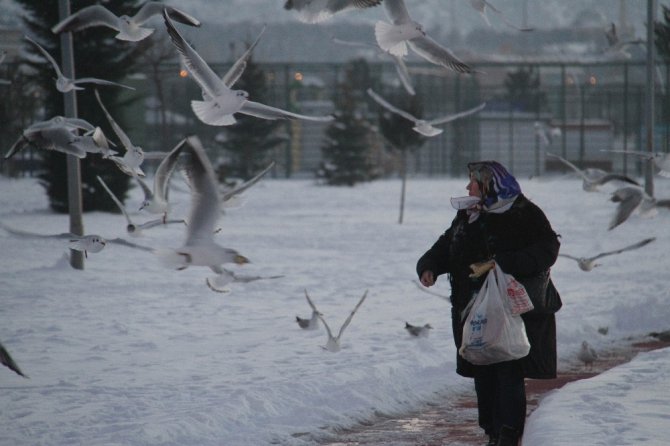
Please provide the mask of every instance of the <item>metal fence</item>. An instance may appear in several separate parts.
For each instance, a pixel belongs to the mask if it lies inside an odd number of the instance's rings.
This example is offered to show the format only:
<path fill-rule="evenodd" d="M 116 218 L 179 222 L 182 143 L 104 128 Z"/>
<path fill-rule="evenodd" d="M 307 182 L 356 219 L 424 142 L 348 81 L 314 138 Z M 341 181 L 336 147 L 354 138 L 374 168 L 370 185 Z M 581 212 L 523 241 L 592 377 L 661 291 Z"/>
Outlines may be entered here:
<path fill-rule="evenodd" d="M 477 115 L 446 124 L 443 133 L 427 140 L 411 157 L 410 173 L 417 175 L 461 175 L 466 161 L 488 158 L 498 159 L 519 175 L 538 175 L 559 167 L 544 155 L 549 150 L 581 164 L 608 168 L 633 174 L 641 174 L 641 158 L 605 152 L 610 149 L 641 150 L 645 147 L 643 118 L 645 71 L 644 63 L 483 63 L 475 65 L 482 73 L 472 76 L 455 74 L 431 65 L 409 64 L 410 71 L 426 119 L 460 111 L 486 100 L 487 108 Z M 142 70 L 126 81 L 137 88 L 136 92 L 120 92 L 137 98 L 124 112 L 130 138 L 146 150 L 167 150 L 184 135 L 196 133 L 206 142 L 215 163 L 222 162 L 226 155 L 217 142 L 225 137 L 225 128 L 208 126 L 199 122 L 190 109 L 190 100 L 200 99 L 200 91 L 193 80 L 181 76 L 179 64 L 164 64 L 158 71 Z M 259 64 L 266 76 L 268 105 L 309 114 L 327 114 L 333 111 L 333 96 L 337 84 L 345 81 L 345 65 L 313 63 Z M 289 142 L 275 149 L 273 156 L 279 166 L 274 174 L 284 176 L 312 176 L 322 159 L 321 147 L 326 124 L 303 121 L 288 121 L 283 128 Z M 655 149 L 666 152 L 670 150 L 670 106 L 667 88 L 670 83 L 668 65 L 663 63 L 656 66 Z M 24 101 L 21 110 L 5 101 L 2 112 L 7 123 L 0 128 L 0 142 L 5 152 L 18 136 L 27 114 L 41 120 L 39 101 Z M 533 104 L 511 101 L 506 83 L 510 73 L 531 69 L 540 78 L 537 91 L 544 99 Z M 363 91 L 370 85 L 383 96 L 401 88 L 392 65 L 380 63 L 369 63 L 368 85 L 355 85 Z M 393 174 L 398 162 L 381 136 L 375 136 L 372 143 L 374 161 L 384 165 L 384 173 Z M 545 145 L 536 135 L 535 122 L 561 129 L 562 136 Z M 24 160 L 39 157 L 28 150 L 15 160 L 13 169 L 4 164 L 4 173 L 29 165 Z M 378 118 L 378 106 L 369 100 L 363 107 L 373 122 Z M 16 65 L 4 64 L 0 69 L 0 78 L 9 78 Z M 212 66 L 218 73 L 225 73 L 228 64 Z M 0 96 L 4 96 L 3 90 L 10 87 L 0 85 Z M 79 115 L 85 119 L 87 110 L 80 110 Z M 92 94 L 87 90 L 79 94 Z"/>

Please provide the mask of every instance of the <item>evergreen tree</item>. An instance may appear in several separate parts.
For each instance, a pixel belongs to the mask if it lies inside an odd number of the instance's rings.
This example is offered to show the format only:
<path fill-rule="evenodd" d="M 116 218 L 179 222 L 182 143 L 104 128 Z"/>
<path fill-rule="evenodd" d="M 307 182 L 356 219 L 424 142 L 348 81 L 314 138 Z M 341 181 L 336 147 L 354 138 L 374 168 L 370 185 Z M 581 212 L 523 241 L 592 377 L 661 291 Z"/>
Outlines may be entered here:
<path fill-rule="evenodd" d="M 135 69 L 135 61 L 146 48 L 144 43 L 123 42 L 114 38 L 116 31 L 103 27 L 92 27 L 73 34 L 75 78 L 94 77 L 119 82 L 129 73 Z M 125 199 L 129 184 L 129 177 L 121 173 L 112 161 L 102 159 L 99 155 L 89 155 L 81 161 L 83 211 L 102 210 L 119 211 L 95 179 L 100 174 L 120 200 Z M 31 37 L 47 50 L 58 63 L 61 59 L 60 36 L 51 33 L 51 29 L 59 20 L 58 1 L 28 0 L 16 0 L 27 13 L 23 19 Z M 63 94 L 56 90 L 54 83 L 54 74 L 51 65 L 45 62 L 34 46 L 26 42 L 24 48 L 32 57 L 22 62 L 32 68 L 32 80 L 40 89 L 44 102 L 45 120 L 63 113 Z M 51 208 L 57 212 L 68 212 L 66 156 L 58 152 L 45 151 L 41 153 L 43 161 L 43 171 L 40 176 L 50 201 Z M 114 134 L 94 97 L 92 84 L 77 93 L 78 117 L 85 119 L 95 125 L 102 127 L 106 135 L 112 139 Z M 103 101 L 117 121 L 129 133 L 119 108 L 128 104 L 119 101 L 119 94 L 128 90 L 101 86 L 100 91 Z M 133 15 L 142 3 L 136 0 L 110 0 L 104 5 L 116 14 Z M 99 2 L 94 0 L 71 0 L 72 13 Z"/>
<path fill-rule="evenodd" d="M 221 142 L 223 148 L 231 154 L 232 158 L 227 172 L 223 172 L 223 177 L 235 176 L 246 180 L 251 178 L 268 165 L 268 152 L 280 144 L 286 141 L 286 136 L 277 132 L 285 123 L 278 120 L 268 120 L 238 113 L 234 116 L 237 121 L 234 125 L 225 127 L 226 140 Z M 268 103 L 267 99 L 268 95 L 265 72 L 250 58 L 242 76 L 232 88 L 247 91 L 255 102 Z"/>
<path fill-rule="evenodd" d="M 361 92 L 367 85 L 355 82 L 362 79 L 361 74 L 368 66 L 363 60 L 349 63 L 346 69 L 345 80 L 337 86 L 333 101 L 335 105 L 335 119 L 326 130 L 326 138 L 321 150 L 325 159 L 317 175 L 325 180 L 327 184 L 352 186 L 359 182 L 372 180 L 375 176 L 373 168 L 369 160 L 369 142 L 370 125 L 366 117 L 365 111 L 367 107 Z"/>
<path fill-rule="evenodd" d="M 546 94 L 540 90 L 540 80 L 539 73 L 536 73 L 534 67 L 530 66 L 528 69 L 520 68 L 516 71 L 508 73 L 504 83 L 507 90 L 507 94 L 506 98 L 515 110 L 531 112 L 540 112 L 546 105 L 547 101 Z"/>
<path fill-rule="evenodd" d="M 379 121 L 381 133 L 391 146 L 393 150 L 400 154 L 400 172 L 402 181 L 400 202 L 399 223 L 402 224 L 404 217 L 404 209 L 407 173 L 407 165 L 408 155 L 419 149 L 426 141 L 425 137 L 413 130 L 414 124 L 413 122 L 383 108 L 380 108 Z M 420 101 L 417 96 L 411 96 L 403 93 L 389 98 L 390 102 L 405 111 L 418 118 L 422 117 L 422 109 Z"/>

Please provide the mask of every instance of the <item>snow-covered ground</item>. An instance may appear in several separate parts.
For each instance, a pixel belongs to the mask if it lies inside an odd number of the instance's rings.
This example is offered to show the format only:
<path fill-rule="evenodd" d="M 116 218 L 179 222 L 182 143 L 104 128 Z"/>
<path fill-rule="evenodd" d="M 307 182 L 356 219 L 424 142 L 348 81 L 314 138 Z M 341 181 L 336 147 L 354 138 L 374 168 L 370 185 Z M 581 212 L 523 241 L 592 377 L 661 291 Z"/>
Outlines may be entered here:
<path fill-rule="evenodd" d="M 87 258 L 84 272 L 71 269 L 60 260 L 68 243 L 62 239 L 21 239 L 0 230 L 0 339 L 30 380 L 0 368 L 0 445 L 216 445 L 311 444 L 317 437 L 330 435 L 334 427 L 351 425 L 379 413 L 402 413 L 430 401 L 472 391 L 472 381 L 457 376 L 448 302 L 420 291 L 415 284 L 415 262 L 447 226 L 455 215 L 448 198 L 467 194 L 462 179 L 409 179 L 404 224 L 397 224 L 400 180 L 384 180 L 349 188 L 320 187 L 309 180 L 264 180 L 245 194 L 243 205 L 226 211 L 216 240 L 241 252 L 253 262 L 235 270 L 242 275 L 283 275 L 278 279 L 231 284 L 229 294 L 214 293 L 204 284 L 211 271 L 195 267 L 180 271 L 166 269 L 152 254 L 112 244 Z M 670 212 L 662 210 L 652 219 L 635 215 L 611 232 L 606 229 L 616 206 L 608 200 L 612 185 L 597 193 L 582 192 L 580 179 L 552 177 L 519 181 L 526 195 L 544 209 L 556 231 L 562 235 L 562 252 L 579 256 L 615 249 L 654 235 L 658 240 L 640 249 L 601 259 L 603 265 L 586 274 L 571 259 L 559 258 L 552 273 L 565 305 L 557 315 L 560 367 L 577 367 L 576 355 L 582 340 L 588 340 L 597 350 L 622 343 L 624 339 L 670 328 L 670 289 L 667 272 Z M 524 445 L 573 444 L 667 444 L 670 433 L 668 426 L 670 352 L 666 350 L 643 354 L 636 361 L 585 382 L 575 383 L 545 399 L 529 421 Z M 46 234 L 67 232 L 68 216 L 52 214 L 37 180 L 0 178 L 0 221 L 15 228 Z M 305 288 L 336 331 L 366 289 L 370 293 L 342 337 L 342 350 L 336 354 L 323 350 L 325 330 L 300 330 L 294 316 L 309 317 Z M 128 239 L 122 215 L 88 212 L 84 217 L 85 232 Z M 184 228 L 171 226 L 154 229 L 134 241 L 151 247 L 177 247 L 182 243 Z M 172 193 L 175 217 L 186 215 L 190 200 L 184 189 Z M 411 338 L 404 329 L 405 322 L 434 326 L 429 338 Z M 656 196 L 670 198 L 670 181 L 656 177 Z M 140 206 L 140 190 L 133 190 L 127 204 L 134 211 Z M 433 290 L 447 296 L 449 284 L 442 278 Z M 136 212 L 133 217 L 140 221 L 150 217 Z"/>

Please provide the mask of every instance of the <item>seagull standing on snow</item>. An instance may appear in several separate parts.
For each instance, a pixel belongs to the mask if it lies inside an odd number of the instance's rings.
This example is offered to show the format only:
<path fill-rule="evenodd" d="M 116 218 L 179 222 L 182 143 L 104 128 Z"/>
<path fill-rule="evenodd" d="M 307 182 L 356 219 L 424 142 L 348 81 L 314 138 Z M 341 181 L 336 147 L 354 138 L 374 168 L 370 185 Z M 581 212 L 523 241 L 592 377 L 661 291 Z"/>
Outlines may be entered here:
<path fill-rule="evenodd" d="M 384 0 L 384 4 L 387 14 L 393 23 L 378 21 L 375 26 L 375 36 L 381 49 L 397 56 L 402 57 L 408 54 L 407 45 L 417 54 L 430 62 L 461 73 L 469 73 L 473 71 L 471 67 L 460 60 L 448 49 L 440 45 L 425 33 L 422 26 L 411 18 L 403 0 Z"/>
<path fill-rule="evenodd" d="M 196 27 L 200 27 L 200 21 L 184 12 L 156 1 L 149 1 L 144 4 L 135 15 L 131 17 L 126 15 L 117 16 L 102 5 L 94 5 L 83 8 L 60 22 L 51 29 L 54 34 L 65 32 L 73 32 L 94 26 L 105 26 L 118 31 L 116 39 L 127 41 L 139 41 L 145 39 L 155 31 L 151 28 L 145 28 L 141 26 L 154 15 L 162 14 L 164 10 L 175 20 L 184 24 Z"/>
<path fill-rule="evenodd" d="M 221 214 L 221 199 L 218 192 L 216 176 L 199 138 L 192 136 L 187 138 L 187 151 L 185 172 L 191 187 L 191 209 L 187 220 L 186 239 L 182 246 L 174 250 L 160 250 L 156 252 L 164 263 L 177 269 L 182 270 L 190 266 L 207 266 L 218 275 L 212 278 L 207 278 L 207 284 L 212 290 L 226 292 L 222 287 L 231 281 L 230 274 L 224 270 L 223 265 L 227 263 L 243 264 L 250 263 L 248 259 L 241 255 L 235 250 L 218 245 L 214 240 L 215 227 Z"/>
<path fill-rule="evenodd" d="M 324 21 L 330 18 L 335 14 L 349 10 L 367 8 L 377 6 L 381 4 L 382 0 L 286 0 L 284 7 L 287 10 L 295 10 L 298 14 L 299 20 L 309 23 L 316 23 Z"/>
<path fill-rule="evenodd" d="M 417 326 L 410 324 L 406 321 L 405 328 L 409 334 L 416 337 L 427 337 L 429 334 L 429 330 L 433 328 L 430 324 L 426 324 L 422 326 Z"/>
<path fill-rule="evenodd" d="M 559 253 L 559 256 L 571 259 L 576 261 L 580 269 L 587 272 L 593 270 L 593 268 L 600 266 L 602 264 L 595 263 L 597 259 L 607 256 L 616 254 L 640 248 L 654 241 L 654 237 L 648 238 L 636 243 L 616 250 L 600 253 L 591 257 L 575 257 L 567 254 Z"/>
<path fill-rule="evenodd" d="M 499 15 L 505 24 L 510 27 L 519 31 L 527 32 L 529 31 L 533 31 L 533 28 L 522 28 L 515 25 L 508 21 L 508 20 L 503 13 L 486 0 L 470 0 L 471 5 L 484 19 L 488 26 L 492 26 L 490 22 L 486 13 L 486 10 L 489 9 Z"/>
<path fill-rule="evenodd" d="M 592 370 L 593 364 L 598 357 L 597 351 L 589 345 L 587 341 L 583 341 L 579 352 L 577 357 L 580 361 L 584 362 L 584 367 Z"/>
<path fill-rule="evenodd" d="M 441 134 L 443 130 L 433 126 L 436 125 L 447 123 L 463 117 L 471 115 L 480 111 L 487 105 L 483 103 L 475 107 L 465 111 L 430 120 L 419 119 L 409 113 L 394 106 L 389 103 L 371 89 L 369 87 L 367 93 L 379 104 L 388 110 L 401 116 L 415 123 L 413 130 L 425 136 L 430 137 Z"/>
<path fill-rule="evenodd" d="M 220 78 L 201 57 L 184 39 L 174 26 L 168 15 L 164 12 L 164 20 L 170 37 L 180 54 L 185 66 L 196 82 L 202 88 L 203 101 L 192 101 L 191 105 L 194 112 L 201 121 L 209 125 L 220 126 L 233 125 L 236 121 L 233 114 L 241 113 L 265 119 L 298 119 L 325 122 L 333 120 L 333 116 L 315 117 L 297 114 L 248 100 L 248 92 L 241 90 L 234 90 L 230 88 L 242 73 L 253 48 L 259 42 L 260 34 L 252 45 L 224 77 Z"/>
<path fill-rule="evenodd" d="M 600 169 L 594 168 L 580 169 L 572 163 L 561 157 L 552 153 L 546 152 L 546 155 L 557 159 L 561 162 L 575 171 L 583 180 L 582 187 L 584 191 L 591 192 L 597 191 L 598 187 L 610 181 L 617 180 L 640 186 L 639 183 L 631 178 L 625 175 L 613 173 L 608 173 Z"/>
<path fill-rule="evenodd" d="M 1 363 L 19 375 L 25 378 L 29 377 L 23 373 L 18 366 L 4 346 L 0 343 L 0 363 Z"/>
<path fill-rule="evenodd" d="M 113 193 L 101 177 L 97 176 L 95 177 L 115 203 L 124 216 L 127 222 L 126 229 L 129 236 L 136 237 L 140 236 L 144 230 L 157 226 L 166 224 L 179 223 L 185 224 L 185 220 L 166 220 L 163 218 L 154 219 L 138 225 L 132 221 L 124 205 Z"/>
<path fill-rule="evenodd" d="M 619 188 L 611 195 L 611 201 L 619 204 L 608 228 L 610 230 L 623 223 L 636 211 L 643 217 L 650 217 L 656 215 L 658 207 L 670 208 L 670 199 L 659 200 L 649 195 L 640 187 L 633 187 L 632 186 Z"/>
<path fill-rule="evenodd" d="M 130 176 L 146 176 L 140 167 L 146 157 L 142 148 L 133 144 L 128 136 L 116 122 L 106 108 L 102 101 L 96 88 L 95 95 L 97 100 L 107 118 L 109 123 L 126 151 L 123 157 L 111 156 L 108 158 L 116 163 L 120 170 Z"/>
<path fill-rule="evenodd" d="M 366 290 L 362 297 L 342 325 L 336 337 L 333 335 L 328 325 L 320 312 L 318 316 L 323 323 L 326 329 L 328 336 L 328 340 L 325 346 L 321 347 L 333 353 L 340 351 L 341 348 L 340 343 L 341 336 L 346 328 L 350 323 L 354 315 L 365 299 L 367 297 L 368 291 Z"/>
<path fill-rule="evenodd" d="M 135 90 L 135 88 L 111 81 L 89 77 L 74 79 L 68 78 L 64 76 L 59 66 L 51 55 L 39 44 L 25 35 L 25 39 L 31 43 L 36 47 L 52 66 L 57 75 L 56 86 L 57 90 L 63 93 L 66 93 L 73 90 L 82 90 L 85 88 L 78 86 L 79 84 L 90 83 L 101 85 L 116 86 L 132 90 Z"/>
<path fill-rule="evenodd" d="M 322 315 L 316 308 L 305 289 L 305 296 L 308 303 L 312 310 L 311 316 L 309 319 L 296 316 L 296 321 L 300 328 L 308 330 L 314 330 L 318 328 L 319 322 L 319 316 Z"/>

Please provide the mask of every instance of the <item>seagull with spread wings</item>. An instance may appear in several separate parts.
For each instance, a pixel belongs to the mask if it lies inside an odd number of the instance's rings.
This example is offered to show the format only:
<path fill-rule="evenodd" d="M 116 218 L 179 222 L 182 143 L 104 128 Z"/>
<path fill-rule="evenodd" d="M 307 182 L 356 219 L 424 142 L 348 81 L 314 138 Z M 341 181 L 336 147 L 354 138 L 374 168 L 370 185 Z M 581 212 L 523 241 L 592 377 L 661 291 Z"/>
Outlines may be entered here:
<path fill-rule="evenodd" d="M 610 231 L 624 222 L 635 212 L 644 217 L 651 217 L 657 214 L 659 207 L 670 208 L 670 199 L 665 199 L 659 200 L 648 194 L 640 187 L 627 186 L 620 188 L 613 192 L 610 200 L 618 204 L 617 208 L 608 228 Z"/>
<path fill-rule="evenodd" d="M 603 150 L 608 152 L 629 154 L 644 158 L 652 162 L 659 170 L 658 174 L 663 177 L 670 178 L 670 153 L 662 152 L 654 152 L 626 150 Z"/>
<path fill-rule="evenodd" d="M 333 120 L 333 116 L 314 117 L 294 113 L 248 100 L 249 94 L 244 90 L 231 90 L 232 86 L 242 73 L 252 50 L 258 42 L 262 33 L 239 60 L 232 67 L 223 78 L 219 77 L 194 49 L 190 46 L 174 26 L 167 13 L 163 14 L 168 33 L 173 43 L 176 47 L 189 73 L 202 90 L 203 101 L 191 101 L 192 109 L 198 118 L 206 124 L 216 126 L 225 126 L 235 124 L 234 113 L 241 113 L 265 119 L 295 119 L 325 122 Z"/>
<path fill-rule="evenodd" d="M 305 296 L 308 303 L 312 310 L 311 318 L 302 318 L 296 315 L 296 321 L 300 328 L 308 330 L 317 330 L 319 323 L 319 316 L 322 315 L 316 308 L 309 296 L 305 288 Z"/>
<path fill-rule="evenodd" d="M 52 28 L 54 34 L 65 32 L 73 32 L 94 26 L 103 26 L 117 30 L 116 39 L 127 41 L 141 41 L 153 33 L 155 29 L 142 27 L 142 25 L 155 15 L 163 14 L 164 9 L 174 20 L 190 26 L 199 27 L 200 21 L 181 10 L 166 5 L 162 2 L 154 1 L 147 1 L 133 17 L 125 15 L 117 16 L 102 5 L 94 5 L 83 8 L 67 17 Z"/>
<path fill-rule="evenodd" d="M 600 186 L 614 180 L 621 181 L 635 185 L 639 185 L 639 183 L 633 179 L 623 174 L 609 173 L 601 169 L 594 168 L 580 169 L 569 161 L 555 154 L 546 151 L 547 156 L 558 159 L 562 163 L 574 170 L 583 180 L 582 185 L 583 190 L 589 192 L 597 191 Z"/>
<path fill-rule="evenodd" d="M 474 114 L 485 108 L 486 103 L 482 103 L 475 107 L 458 113 L 428 120 L 418 118 L 405 111 L 398 108 L 389 103 L 370 88 L 366 91 L 376 102 L 388 110 L 401 116 L 415 123 L 413 130 L 427 137 L 432 137 L 440 134 L 444 131 L 434 126 L 440 125 Z"/>
<path fill-rule="evenodd" d="M 356 9 L 362 9 L 377 6 L 384 0 L 286 0 L 284 7 L 287 10 L 295 10 L 298 14 L 298 19 L 304 22 L 311 23 L 318 23 L 329 19 L 334 15 L 343 12 Z"/>
<path fill-rule="evenodd" d="M 533 28 L 519 27 L 510 22 L 502 12 L 492 5 L 489 1 L 485 0 L 470 0 L 470 4 L 484 19 L 488 26 L 492 26 L 487 15 L 486 11 L 490 10 L 497 14 L 506 25 L 516 30 L 524 32 L 533 31 Z"/>
<path fill-rule="evenodd" d="M 394 55 L 402 57 L 408 54 L 408 47 L 419 56 L 431 63 L 462 73 L 470 73 L 474 70 L 467 64 L 458 59 L 450 50 L 438 43 L 425 33 L 422 25 L 412 19 L 405 5 L 404 0 L 384 0 L 384 5 L 388 16 L 393 23 L 378 21 L 375 26 L 375 35 L 380 48 Z"/>
<path fill-rule="evenodd" d="M 368 295 L 367 289 L 361 298 L 340 328 L 337 336 L 333 336 L 332 332 L 330 328 L 320 312 L 319 312 L 318 316 L 326 329 L 328 336 L 328 340 L 325 346 L 321 347 L 326 350 L 334 353 L 341 350 L 340 341 L 343 333 L 350 323 L 354 315 Z M 308 301 L 313 308 L 316 308 L 309 297 L 306 292 L 306 295 Z"/>
<path fill-rule="evenodd" d="M 80 84 L 91 83 L 100 85 L 115 86 L 133 90 L 135 90 L 135 88 L 118 83 L 101 79 L 90 77 L 75 79 L 67 78 L 62 72 L 59 66 L 52 56 L 40 45 L 38 43 L 27 36 L 24 38 L 36 47 L 52 66 L 57 75 L 56 82 L 56 87 L 58 91 L 65 93 L 74 90 L 83 90 L 84 88 L 79 86 Z"/>
<path fill-rule="evenodd" d="M 577 257 L 562 253 L 557 254 L 561 257 L 567 258 L 576 261 L 580 269 L 586 272 L 592 271 L 595 267 L 602 266 L 595 261 L 604 257 L 621 253 L 627 251 L 638 249 L 654 241 L 654 236 L 640 241 L 634 244 L 612 251 L 603 252 L 591 257 Z"/>

